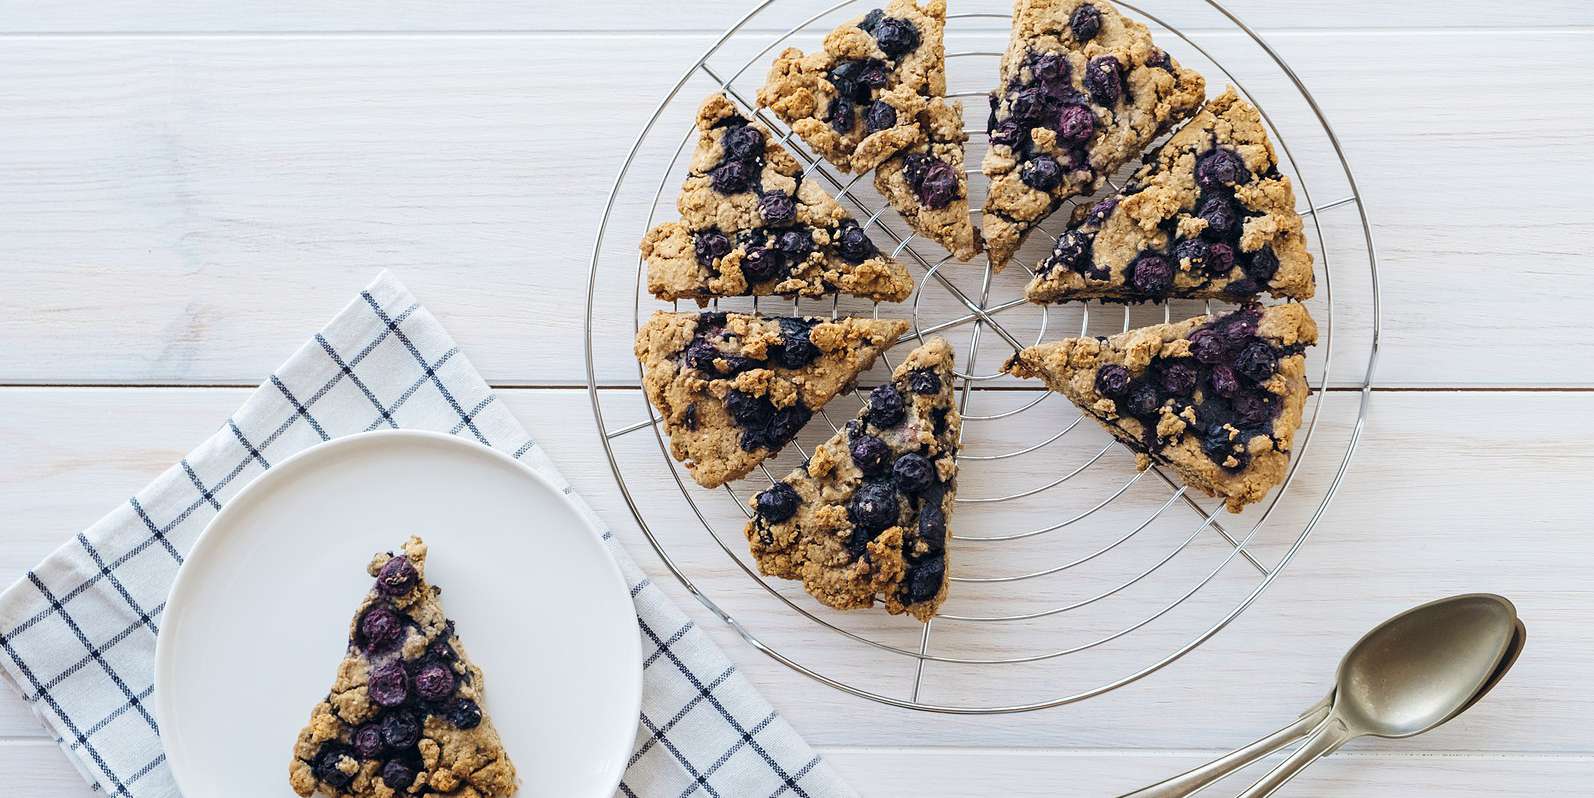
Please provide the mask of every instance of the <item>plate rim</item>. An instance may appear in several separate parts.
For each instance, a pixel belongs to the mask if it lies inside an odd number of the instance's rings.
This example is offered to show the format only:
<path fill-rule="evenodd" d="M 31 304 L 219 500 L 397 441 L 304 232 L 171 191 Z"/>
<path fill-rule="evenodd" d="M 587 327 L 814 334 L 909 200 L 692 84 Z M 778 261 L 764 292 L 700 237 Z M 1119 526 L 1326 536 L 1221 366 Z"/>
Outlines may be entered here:
<path fill-rule="evenodd" d="M 455 447 L 512 467 L 567 505 L 592 543 L 598 546 L 614 585 L 634 610 L 627 582 L 614 556 L 609 551 L 597 523 L 582 512 L 571 494 L 564 493 L 550 478 L 499 449 L 438 431 L 411 429 L 386 429 L 354 433 L 322 441 L 288 456 L 239 490 L 203 528 L 188 551 L 167 594 L 165 615 L 180 605 L 182 592 L 196 570 L 188 566 L 202 558 L 206 547 L 222 537 L 218 525 L 236 515 L 245 498 L 292 476 L 305 462 L 351 446 L 383 445 L 382 441 L 420 441 Z M 168 635 L 157 634 L 154 662 L 152 707 L 159 729 L 174 728 L 175 710 L 170 706 L 169 691 L 161 690 L 162 682 L 170 682 L 174 656 Z M 634 677 L 626 682 L 632 698 L 627 702 L 634 727 L 641 712 L 643 680 L 640 636 L 626 635 Z M 626 748 L 614 756 L 614 771 L 604 782 L 607 786 L 600 796 L 611 795 L 623 780 L 632 738 L 627 738 Z M 187 794 L 178 760 L 160 732 L 162 751 L 179 792 Z"/>

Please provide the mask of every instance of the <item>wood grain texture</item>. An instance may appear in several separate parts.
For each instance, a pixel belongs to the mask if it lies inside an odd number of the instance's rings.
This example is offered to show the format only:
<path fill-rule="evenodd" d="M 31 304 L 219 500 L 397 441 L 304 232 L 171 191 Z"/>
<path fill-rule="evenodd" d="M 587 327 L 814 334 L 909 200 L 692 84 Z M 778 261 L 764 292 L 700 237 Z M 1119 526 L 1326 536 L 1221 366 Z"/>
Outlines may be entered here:
<path fill-rule="evenodd" d="M 379 267 L 392 267 L 453 328 L 491 382 L 564 386 L 584 382 L 578 309 L 604 189 L 652 106 L 707 37 L 535 36 L 494 37 L 14 38 L 0 52 L 0 236 L 7 248 L 0 304 L 0 383 L 254 383 L 280 360 L 283 345 L 313 328 Z M 1385 320 L 1380 385 L 1594 385 L 1587 369 L 1548 369 L 1527 354 L 1530 341 L 1554 340 L 1565 362 L 1594 362 L 1594 342 L 1582 333 L 1582 298 L 1594 294 L 1594 275 L 1582 261 L 1594 243 L 1594 222 L 1580 210 L 1594 157 L 1584 142 L 1594 133 L 1594 32 L 1429 33 L 1395 31 L 1381 34 L 1303 33 L 1275 37 L 1336 124 L 1359 174 L 1381 248 Z M 602 354 L 604 380 L 632 380 L 620 335 Z M 1355 243 L 1349 207 L 1325 212 L 1336 246 Z M 623 292 L 605 290 L 604 316 L 630 315 Z M 642 231 L 636 224 L 615 233 L 617 253 Z M 1347 319 L 1367 327 L 1364 302 L 1343 308 Z M 997 295 L 1017 294 L 1021 276 L 999 280 Z M 1513 200 L 1475 203 L 1481 185 Z M 1519 264 L 1502 292 L 1501 263 Z M 1318 147 L 1308 168 L 1325 168 L 1327 155 Z M 1556 86 L 1554 100 L 1523 87 Z M 1282 103 L 1277 87 L 1263 85 L 1262 95 Z M 1386 58 L 1405 52 L 1398 71 Z"/>
<path fill-rule="evenodd" d="M 67 2 L 43 4 L 11 0 L 0 4 L 0 31 L 95 33 L 160 32 L 449 31 L 720 31 L 759 5 L 752 0 L 697 0 L 687 3 L 661 3 L 642 0 L 610 0 L 597 15 L 590 4 L 572 0 L 545 0 L 533 4 L 496 0 L 460 6 L 444 6 L 413 0 L 327 4 L 308 2 L 211 4 L 200 1 L 111 0 L 103 3 Z M 1576 0 L 1545 0 L 1513 8 L 1508 15 L 1492 0 L 1402 2 L 1307 0 L 1283 3 L 1266 0 L 1225 0 L 1224 5 L 1249 24 L 1262 29 L 1405 29 L 1491 29 L 1594 24 L 1587 5 Z M 785 30 L 799 13 L 806 16 L 830 3 L 779 3 L 754 19 L 759 28 Z M 1138 3 L 1134 5 L 1182 16 L 1168 21 L 1210 20 L 1212 12 L 1200 4 Z M 1007 11 L 1013 4 L 999 0 L 958 0 L 950 4 L 952 13 Z M 862 13 L 873 5 L 861 1 L 836 14 L 841 17 Z"/>

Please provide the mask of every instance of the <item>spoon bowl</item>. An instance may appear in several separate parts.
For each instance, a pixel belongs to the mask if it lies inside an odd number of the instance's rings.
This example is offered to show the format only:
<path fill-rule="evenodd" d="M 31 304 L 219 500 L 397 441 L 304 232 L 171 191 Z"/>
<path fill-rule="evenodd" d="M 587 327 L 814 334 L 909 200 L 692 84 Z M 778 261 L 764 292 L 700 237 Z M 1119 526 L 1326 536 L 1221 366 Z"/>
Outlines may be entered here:
<path fill-rule="evenodd" d="M 1514 606 L 1499 596 L 1472 594 L 1434 601 L 1393 617 L 1368 633 L 1347 653 L 1339 666 L 1334 710 L 1356 736 L 1369 735 L 1391 738 L 1403 738 L 1426 732 L 1457 715 L 1488 685 L 1511 647 L 1518 623 Z"/>

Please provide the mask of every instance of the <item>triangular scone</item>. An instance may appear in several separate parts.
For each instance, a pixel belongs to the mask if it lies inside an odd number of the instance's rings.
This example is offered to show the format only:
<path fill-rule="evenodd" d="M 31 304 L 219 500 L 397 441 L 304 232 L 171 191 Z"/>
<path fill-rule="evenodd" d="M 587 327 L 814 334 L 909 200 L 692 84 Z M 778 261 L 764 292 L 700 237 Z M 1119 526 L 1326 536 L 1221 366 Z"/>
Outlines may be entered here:
<path fill-rule="evenodd" d="M 1068 198 L 1094 193 L 1117 168 L 1139 156 L 1153 140 L 1196 111 L 1204 98 L 1205 82 L 1197 72 L 1182 67 L 1154 44 L 1145 26 L 1120 14 L 1108 0 L 1016 0 L 1010 45 L 1000 64 L 1001 86 L 991 95 L 990 144 L 982 166 L 991 183 L 981 222 L 991 264 L 1001 269 L 1018 248 L 1027 234 Z"/>
<path fill-rule="evenodd" d="M 966 140 L 960 103 L 948 103 L 936 96 L 921 114 L 927 139 L 893 155 L 877 168 L 874 182 L 877 189 L 902 216 L 914 230 L 943 246 L 959 260 L 970 260 L 982 249 L 982 241 L 971 220 L 968 202 L 968 184 L 965 172 L 964 147 Z"/>
<path fill-rule="evenodd" d="M 935 338 L 912 352 L 894 371 L 891 382 L 874 389 L 858 417 L 816 449 L 807 463 L 749 501 L 755 513 L 745 529 L 751 550 L 763 574 L 802 581 L 806 590 L 825 605 L 839 609 L 870 608 L 878 597 L 892 614 L 907 613 L 924 622 L 933 617 L 947 595 L 947 525 L 954 505 L 961 419 L 953 401 L 952 349 L 943 339 Z"/>
<path fill-rule="evenodd" d="M 1285 477 L 1293 440 L 1309 390 L 1305 375 L 1304 349 L 1316 342 L 1316 326 L 1303 305 L 1293 303 L 1267 308 L 1247 307 L 1219 317 L 1206 316 L 1136 329 L 1107 338 L 1074 338 L 1027 348 L 1009 360 L 1006 370 L 1020 377 L 1041 377 L 1049 388 L 1067 397 L 1137 453 L 1142 470 L 1153 461 L 1171 466 L 1186 483 L 1222 499 L 1232 513 L 1261 498 Z"/>
<path fill-rule="evenodd" d="M 908 329 L 905 321 L 855 318 L 765 317 L 725 312 L 675 313 L 660 311 L 637 334 L 634 351 L 644 369 L 643 387 L 648 399 L 661 415 L 673 457 L 682 461 L 696 482 L 712 488 L 741 477 L 790 442 L 817 409 L 835 397 Z"/>
<path fill-rule="evenodd" d="M 922 7 L 911 0 L 893 0 L 884 7 L 842 24 L 826 36 L 821 50 L 806 55 L 798 48 L 788 48 L 776 57 L 765 85 L 758 93 L 759 106 L 768 107 L 787 123 L 813 150 L 844 172 L 866 173 L 900 150 L 925 142 L 927 133 L 921 127 L 921 114 L 931 99 L 946 95 L 944 37 L 946 0 L 932 0 Z"/>
<path fill-rule="evenodd" d="M 1025 293 L 1032 302 L 1048 302 L 1097 298 L 1124 301 L 1160 300 L 1168 297 L 1244 299 L 1265 291 L 1279 298 L 1307 299 L 1314 293 L 1313 269 L 1288 177 L 1281 174 L 1257 108 L 1241 100 L 1230 87 L 1146 159 L 1121 192 L 1089 209 L 1078 208 L 1069 229 L 1060 236 L 1052 255 L 1040 264 Z"/>
<path fill-rule="evenodd" d="M 418 537 L 410 537 L 400 554 L 378 554 L 367 567 L 376 582 L 351 621 L 348 649 L 327 698 L 313 709 L 309 724 L 299 733 L 290 767 L 290 786 L 301 797 L 318 793 L 333 798 L 385 798 L 413 794 L 490 798 L 509 796 L 516 791 L 516 772 L 483 705 L 483 673 L 467 656 L 439 601 L 439 591 L 425 580 L 427 547 Z"/>
<path fill-rule="evenodd" d="M 661 224 L 649 231 L 640 246 L 648 267 L 648 290 L 661 300 L 695 299 L 701 306 L 714 297 L 755 295 L 820 296 L 839 292 L 880 301 L 901 301 L 910 295 L 915 285 L 904 268 L 881 254 L 855 219 L 814 181 L 803 179 L 801 167 L 766 128 L 743 117 L 722 93 L 707 98 L 697 113 L 698 142 L 677 205 L 682 219 Z"/>

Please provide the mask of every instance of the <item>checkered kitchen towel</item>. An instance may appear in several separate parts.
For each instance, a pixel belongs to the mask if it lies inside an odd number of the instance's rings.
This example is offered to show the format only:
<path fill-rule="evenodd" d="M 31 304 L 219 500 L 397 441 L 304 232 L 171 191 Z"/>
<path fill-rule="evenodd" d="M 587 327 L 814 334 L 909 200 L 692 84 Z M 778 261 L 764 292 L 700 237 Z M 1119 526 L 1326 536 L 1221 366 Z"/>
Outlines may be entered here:
<path fill-rule="evenodd" d="M 444 430 L 505 451 L 563 486 L 567 484 L 507 408 L 494 395 L 439 323 L 396 279 L 385 273 L 272 375 L 219 430 L 135 496 L 60 548 L 0 596 L 0 667 L 93 785 L 114 795 L 153 798 L 176 795 L 150 707 L 156 637 L 169 586 L 196 536 L 229 498 L 275 463 L 313 444 L 346 434 L 392 427 Z M 693 623 L 648 579 L 608 531 L 603 534 L 632 589 L 643 643 L 645 687 L 636 743 L 620 793 L 629 796 L 809 796 L 813 798 L 854 795 Z M 602 528 L 607 528 L 578 497 L 577 505 Z"/>

